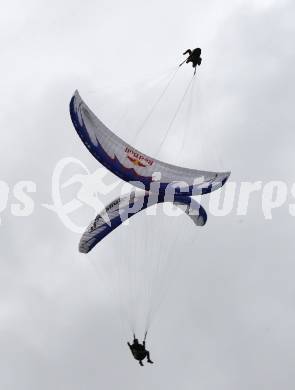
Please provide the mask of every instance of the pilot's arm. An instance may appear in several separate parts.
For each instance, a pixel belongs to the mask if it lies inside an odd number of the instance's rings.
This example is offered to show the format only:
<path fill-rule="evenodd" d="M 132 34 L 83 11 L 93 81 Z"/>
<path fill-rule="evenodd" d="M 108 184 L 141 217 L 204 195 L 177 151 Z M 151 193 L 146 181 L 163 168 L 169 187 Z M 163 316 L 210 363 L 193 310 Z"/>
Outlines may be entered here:
<path fill-rule="evenodd" d="M 182 54 L 185 55 L 187 54 L 191 55 L 191 53 L 192 53 L 190 49 L 188 49 Z"/>

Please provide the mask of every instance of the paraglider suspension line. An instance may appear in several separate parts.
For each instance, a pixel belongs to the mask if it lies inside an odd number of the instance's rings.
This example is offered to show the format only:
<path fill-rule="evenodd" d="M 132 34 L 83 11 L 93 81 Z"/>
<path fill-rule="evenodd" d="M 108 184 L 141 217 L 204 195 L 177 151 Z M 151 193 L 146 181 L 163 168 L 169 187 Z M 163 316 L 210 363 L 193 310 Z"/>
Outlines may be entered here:
<path fill-rule="evenodd" d="M 144 119 L 139 127 L 135 136 L 134 142 L 136 141 L 139 136 L 141 132 L 152 115 L 156 108 L 159 104 L 175 77 L 177 73 L 179 68 L 177 68 L 172 75 L 168 81 L 166 85 L 152 106 L 150 110 Z"/>
<path fill-rule="evenodd" d="M 194 74 L 187 86 L 183 95 L 173 116 L 168 126 L 164 136 L 161 142 L 157 151 L 156 156 L 158 155 L 162 148 L 164 144 L 172 126 L 184 101 L 187 94 L 191 86 L 194 79 L 195 73 Z"/>

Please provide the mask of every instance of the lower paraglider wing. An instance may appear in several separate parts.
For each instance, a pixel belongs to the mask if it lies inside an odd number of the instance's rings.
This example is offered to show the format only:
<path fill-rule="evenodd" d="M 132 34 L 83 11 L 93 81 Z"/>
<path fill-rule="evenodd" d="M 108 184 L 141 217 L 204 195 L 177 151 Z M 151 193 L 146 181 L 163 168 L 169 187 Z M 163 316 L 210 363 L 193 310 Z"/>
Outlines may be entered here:
<path fill-rule="evenodd" d="M 81 238 L 79 246 L 79 251 L 83 253 L 88 253 L 94 246 L 115 229 L 123 223 L 126 219 L 130 218 L 134 215 L 143 210 L 158 203 L 162 203 L 168 200 L 163 197 L 159 199 L 158 195 L 146 192 L 141 192 L 139 193 L 133 192 L 129 195 L 126 195 L 118 198 L 109 204 L 104 210 L 100 212 L 84 233 Z M 185 212 L 197 226 L 204 226 L 207 220 L 207 215 L 205 209 L 200 204 L 190 197 L 184 196 L 179 196 L 172 202 L 177 206 L 184 210 Z"/>
<path fill-rule="evenodd" d="M 219 188 L 224 185 L 231 172 L 221 172 L 223 173 L 196 170 L 180 167 L 165 163 L 144 154 L 125 142 L 108 129 L 95 115 L 84 102 L 77 91 L 76 91 L 70 102 L 70 111 L 72 122 L 82 141 L 95 158 L 109 170 L 125 181 L 130 182 L 141 189 L 144 184 L 144 189 L 153 191 L 152 186 L 157 185 L 157 192 L 178 194 L 190 196 L 209 193 Z"/>

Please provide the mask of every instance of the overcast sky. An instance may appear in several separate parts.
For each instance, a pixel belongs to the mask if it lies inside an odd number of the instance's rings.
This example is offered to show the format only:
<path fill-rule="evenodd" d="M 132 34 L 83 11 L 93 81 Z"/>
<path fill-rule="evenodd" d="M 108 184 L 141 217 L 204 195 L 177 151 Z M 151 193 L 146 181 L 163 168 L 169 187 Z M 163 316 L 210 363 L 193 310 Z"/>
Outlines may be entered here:
<path fill-rule="evenodd" d="M 294 2 L 286 0 L 164 1 L 44 0 L 11 0 L 1 4 L 0 25 L 1 59 L 0 64 L 1 185 L 0 328 L 0 387 L 4 390 L 71 390 L 124 388 L 128 389 L 243 390 L 277 389 L 293 390 L 295 385 L 295 298 L 294 219 L 289 212 L 289 204 L 294 203 L 291 192 L 294 175 L 294 29 Z M 81 143 L 70 121 L 68 106 L 72 94 L 76 88 L 91 108 L 120 136 L 152 156 L 157 151 L 163 130 L 192 73 L 191 67 L 183 68 L 168 98 L 147 128 L 136 138 L 136 130 L 175 66 L 183 60 L 182 51 L 197 46 L 201 47 L 203 60 L 190 96 L 191 106 L 186 104 L 159 154 L 160 158 L 168 162 L 193 168 L 228 169 L 232 171 L 231 180 L 239 188 L 242 181 L 267 183 L 274 180 L 286 183 L 288 192 L 287 201 L 266 220 L 261 207 L 261 190 L 251 198 L 247 215 L 237 216 L 237 196 L 232 211 L 225 218 L 208 214 L 207 226 L 195 230 L 183 215 L 173 222 L 159 216 L 159 228 L 141 258 L 156 257 L 158 241 L 165 244 L 160 255 L 177 264 L 177 272 L 170 272 L 171 285 L 147 340 L 155 365 L 142 368 L 133 360 L 126 346 L 126 334 L 122 331 L 114 295 L 107 293 L 102 280 L 101 270 L 95 263 L 116 264 L 116 260 L 140 255 L 144 240 L 146 222 L 138 218 L 132 226 L 120 228 L 98 246 L 88 257 L 78 253 L 79 234 L 69 229 L 62 217 L 44 205 L 54 204 L 52 176 L 56 166 L 65 157 L 77 158 L 81 163 L 72 164 L 62 173 L 61 184 L 75 175 L 95 172 L 100 166 Z M 36 191 L 30 194 L 34 207 L 27 216 L 16 216 L 16 185 L 21 181 L 36 182 Z M 78 211 L 69 217 L 78 226 L 85 226 L 93 216 L 93 208 L 80 201 Z M 78 197 L 79 184 L 60 189 L 64 204 Z M 99 198 L 103 205 L 113 199 L 118 189 Z M 118 180 L 107 172 L 103 179 L 110 184 Z M 154 217 L 149 233 L 156 232 L 157 221 Z M 186 123 L 186 111 L 190 116 L 190 122 Z"/>

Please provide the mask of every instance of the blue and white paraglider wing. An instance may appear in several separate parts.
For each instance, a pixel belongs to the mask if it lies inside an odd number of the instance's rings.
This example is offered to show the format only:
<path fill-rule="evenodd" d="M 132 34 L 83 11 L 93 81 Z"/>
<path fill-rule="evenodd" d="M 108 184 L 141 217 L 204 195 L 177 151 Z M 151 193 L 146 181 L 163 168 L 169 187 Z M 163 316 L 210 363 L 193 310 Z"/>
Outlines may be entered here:
<path fill-rule="evenodd" d="M 105 209 L 101 211 L 88 227 L 82 236 L 79 245 L 79 251 L 83 253 L 87 253 L 98 243 L 126 220 L 141 211 L 156 204 L 165 202 L 168 198 L 163 197 L 159 199 L 158 195 L 146 192 L 132 192 L 132 193 L 118 198 L 111 202 Z M 207 220 L 207 215 L 205 210 L 198 202 L 191 198 L 186 196 L 179 196 L 173 203 L 185 211 L 185 212 L 197 226 L 204 226 Z"/>
<path fill-rule="evenodd" d="M 169 191 L 178 194 L 189 195 L 197 195 L 209 193 L 219 188 L 224 185 L 231 172 L 210 172 L 184 168 L 165 163 L 144 154 L 125 142 L 105 126 L 95 115 L 84 102 L 77 91 L 76 91 L 70 102 L 70 113 L 73 124 L 81 139 L 88 149 L 97 160 L 108 169 L 126 182 L 140 183 L 144 185 L 146 190 L 150 190 L 152 183 L 158 183 L 159 187 L 159 191 L 163 193 Z"/>

